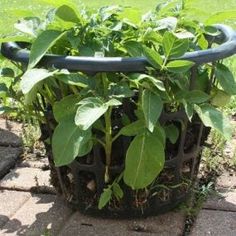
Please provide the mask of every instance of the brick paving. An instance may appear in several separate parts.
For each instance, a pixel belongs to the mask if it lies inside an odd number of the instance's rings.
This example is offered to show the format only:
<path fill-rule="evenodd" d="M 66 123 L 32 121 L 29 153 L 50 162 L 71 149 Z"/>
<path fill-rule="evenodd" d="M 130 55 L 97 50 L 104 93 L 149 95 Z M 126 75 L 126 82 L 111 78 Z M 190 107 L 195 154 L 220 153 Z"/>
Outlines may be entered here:
<path fill-rule="evenodd" d="M 195 225 L 192 231 L 191 236 L 204 236 L 208 235 L 217 236 L 235 236 L 236 234 L 236 212 L 225 211 L 213 210 L 208 210 L 202 209 L 204 210 L 201 210 L 195 223 Z"/>
<path fill-rule="evenodd" d="M 32 194 L 28 200 L 16 211 L 2 227 L 0 231 L 0 235 L 27 235 L 32 236 L 47 235 L 47 232 L 50 236 L 53 235 L 58 235 L 61 229 L 72 214 L 72 211 L 64 205 L 62 201 L 54 195 L 46 194 Z M 18 194 L 22 194 L 21 192 Z"/>
<path fill-rule="evenodd" d="M 219 183 L 221 183 L 218 195 L 209 198 L 203 206 L 203 208 L 200 212 L 197 218 L 191 233 L 190 236 L 203 236 L 207 235 L 222 236 L 222 235 L 227 236 L 236 236 L 236 189 L 228 188 L 229 184 L 232 181 L 228 178 L 224 185 L 222 181 Z"/>
<path fill-rule="evenodd" d="M 13 147 L 1 147 L 0 145 L 0 178 L 1 178 L 6 174 L 7 174 L 10 169 L 14 167 L 17 160 L 17 159 L 22 152 L 22 149 L 18 147 L 17 148 Z"/>
<path fill-rule="evenodd" d="M 190 236 L 203 236 L 207 235 L 218 236 L 236 236 L 236 175 L 235 171 L 226 171 L 217 178 L 216 183 L 216 190 L 218 191 L 217 195 L 209 197 L 209 198 L 204 204 L 202 209 L 198 215 L 194 225 L 191 232 Z M 226 144 L 225 158 L 234 158 L 233 155 L 235 148 L 235 138 Z"/>
<path fill-rule="evenodd" d="M 0 181 L 0 188 L 12 190 L 31 191 L 31 190 L 42 189 L 46 189 L 49 191 L 53 192 L 54 188 L 50 185 L 50 172 L 49 170 L 45 170 L 45 171 L 39 168 L 18 167 L 17 167 L 9 173 L 1 180 Z"/>
<path fill-rule="evenodd" d="M 7 144 L 6 140 L 0 146 L 0 176 L 1 174 L 1 166 L 4 166 L 0 182 L 0 235 L 25 235 L 32 236 L 36 235 L 51 236 L 108 236 L 112 235 L 123 236 L 129 235 L 134 236 L 158 235 L 165 236 L 183 236 L 185 221 L 185 215 L 180 212 L 172 212 L 162 215 L 145 219 L 133 220 L 116 220 L 96 218 L 85 216 L 68 208 L 64 202 L 59 197 L 54 194 L 55 190 L 50 184 L 47 159 L 40 159 L 24 160 L 16 165 L 16 161 L 19 157 L 21 152 L 20 145 L 21 141 L 14 142 L 13 140 Z M 217 235 L 223 235 L 230 236 L 236 235 L 236 198 L 235 173 L 226 173 L 219 178 L 217 183 L 221 196 L 215 196 L 206 202 L 199 214 L 190 235 L 192 236 Z M 0 135 L 4 139 L 3 134 L 1 129 L 5 129 L 4 135 L 9 128 L 0 118 Z M 14 136 L 10 136 L 19 138 L 20 130 L 16 128 L 10 128 Z M 11 164 L 3 164 L 10 160 Z M 15 127 L 12 123 L 10 127 Z"/>

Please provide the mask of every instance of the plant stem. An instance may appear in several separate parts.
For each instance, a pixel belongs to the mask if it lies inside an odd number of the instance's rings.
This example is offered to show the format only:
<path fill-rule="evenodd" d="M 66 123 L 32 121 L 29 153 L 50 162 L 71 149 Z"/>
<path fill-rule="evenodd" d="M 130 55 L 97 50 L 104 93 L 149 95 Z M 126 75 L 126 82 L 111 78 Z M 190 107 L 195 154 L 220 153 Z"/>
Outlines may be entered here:
<path fill-rule="evenodd" d="M 106 183 L 109 182 L 109 168 L 111 163 L 111 159 L 112 143 L 112 133 L 111 116 L 112 109 L 110 106 L 108 110 L 105 114 L 105 147 L 106 163 L 105 180 Z"/>
<path fill-rule="evenodd" d="M 121 135 L 119 131 L 112 139 L 112 143 L 113 142 Z"/>

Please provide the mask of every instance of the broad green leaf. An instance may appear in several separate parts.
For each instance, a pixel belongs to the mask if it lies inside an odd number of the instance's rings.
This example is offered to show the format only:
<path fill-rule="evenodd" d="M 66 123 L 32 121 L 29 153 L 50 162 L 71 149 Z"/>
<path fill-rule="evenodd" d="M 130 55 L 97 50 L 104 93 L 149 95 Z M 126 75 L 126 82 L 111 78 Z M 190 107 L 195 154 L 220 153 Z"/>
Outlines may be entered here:
<path fill-rule="evenodd" d="M 204 124 L 205 126 L 210 127 L 218 131 L 219 132 L 228 140 L 231 138 L 232 134 L 232 128 L 230 124 L 230 121 L 225 117 L 224 117 L 223 113 L 218 110 L 209 104 L 205 104 L 200 106 L 194 105 L 194 108 L 197 113 Z"/>
<path fill-rule="evenodd" d="M 69 85 L 73 85 L 83 88 L 87 88 L 85 87 L 91 86 L 94 81 L 91 80 L 84 76 L 77 73 L 75 74 L 68 74 L 60 75 L 62 74 L 57 75 L 57 77 L 56 78 L 65 83 Z"/>
<path fill-rule="evenodd" d="M 0 83 L 0 93 L 4 93 L 3 92 L 5 93 L 9 90 L 8 89 L 5 83 Z"/>
<path fill-rule="evenodd" d="M 183 103 L 186 114 L 190 122 L 192 119 L 194 111 L 193 104 L 190 104 L 184 100 L 183 99 Z"/>
<path fill-rule="evenodd" d="M 125 50 L 126 49 L 130 56 L 134 57 L 138 57 L 142 55 L 142 47 L 140 43 L 135 41 L 128 41 L 126 42 L 125 42 L 123 46 L 124 46 Z"/>
<path fill-rule="evenodd" d="M 176 73 L 184 73 L 188 71 L 189 71 L 189 70 L 194 64 L 195 63 L 190 61 L 184 60 L 175 60 L 170 62 L 169 62 L 166 67 L 168 71 Z"/>
<path fill-rule="evenodd" d="M 71 22 L 73 23 L 77 23 L 79 22 L 79 18 L 78 18 L 76 13 L 70 6 L 66 5 L 63 5 L 61 6 L 57 9 L 55 14 L 60 18 L 65 21 Z"/>
<path fill-rule="evenodd" d="M 93 128 L 99 130 L 103 132 L 105 132 L 105 128 L 103 122 L 101 120 L 97 120 L 95 123 L 94 121 Z"/>
<path fill-rule="evenodd" d="M 86 155 L 91 152 L 91 151 L 93 147 L 93 140 L 91 139 L 86 141 L 81 145 L 81 148 L 79 150 L 78 157 L 82 157 Z"/>
<path fill-rule="evenodd" d="M 114 31 L 118 31 L 118 32 L 122 30 L 123 24 L 123 22 L 119 22 L 111 29 Z"/>
<path fill-rule="evenodd" d="M 229 102 L 230 103 L 231 96 L 223 91 L 219 89 L 215 88 L 213 94 L 211 101 L 211 104 L 214 106 L 222 107 L 226 106 Z"/>
<path fill-rule="evenodd" d="M 167 138 L 169 139 L 172 144 L 175 144 L 178 139 L 179 135 L 179 130 L 174 124 L 170 124 L 170 125 L 165 126 L 165 133 Z"/>
<path fill-rule="evenodd" d="M 1 106 L 0 104 L 0 115 L 13 112 L 14 110 L 15 112 L 15 109 L 7 106 Z"/>
<path fill-rule="evenodd" d="M 163 103 L 160 96 L 156 94 L 155 94 L 148 90 L 144 90 L 142 97 L 142 108 L 143 110 L 146 123 L 146 125 L 150 132 L 153 132 L 155 126 L 162 111 L 163 107 Z"/>
<path fill-rule="evenodd" d="M 155 87 L 161 91 L 165 91 L 165 87 L 162 81 L 152 76 L 145 74 L 134 74 L 130 77 L 132 77 L 132 79 L 134 79 L 140 82 L 140 81 L 144 80 L 146 81 L 150 81 Z"/>
<path fill-rule="evenodd" d="M 31 48 L 30 53 L 28 68 L 29 69 L 33 68 L 40 60 L 50 48 L 54 45 L 56 41 L 60 39 L 66 32 L 63 32 L 55 30 L 46 30 L 41 33 L 33 43 Z"/>
<path fill-rule="evenodd" d="M 113 98 L 111 99 L 107 102 L 106 103 L 107 106 L 119 106 L 123 104 L 118 100 Z"/>
<path fill-rule="evenodd" d="M 109 93 L 109 97 L 120 98 L 130 97 L 134 96 L 134 91 L 130 88 L 128 83 L 121 82 L 119 83 L 114 83 L 110 84 L 108 91 Z"/>
<path fill-rule="evenodd" d="M 138 26 L 128 19 L 126 18 L 125 17 L 122 21 L 122 23 L 127 25 L 135 29 L 138 29 Z"/>
<path fill-rule="evenodd" d="M 16 23 L 14 25 L 15 28 L 22 32 L 32 36 L 35 37 L 37 36 L 37 30 L 39 29 L 40 23 L 40 19 L 36 17 L 28 17 L 20 20 Z"/>
<path fill-rule="evenodd" d="M 209 82 L 209 78 L 208 73 L 209 72 L 205 71 L 204 72 L 198 75 L 195 81 L 195 87 L 197 90 L 206 91 L 207 91 Z"/>
<path fill-rule="evenodd" d="M 213 26 L 205 26 L 204 29 L 204 33 L 212 36 L 216 36 L 220 34 L 220 31 L 218 30 Z"/>
<path fill-rule="evenodd" d="M 162 37 L 161 35 L 154 31 L 153 30 L 152 28 L 148 28 L 143 37 L 144 41 L 150 41 L 158 43 L 162 43 Z"/>
<path fill-rule="evenodd" d="M 33 69 L 27 70 L 23 75 L 21 79 L 20 86 L 23 93 L 26 94 L 30 92 L 36 84 L 45 79 L 51 76 L 53 76 L 56 72 L 57 71 L 51 72 L 47 71 L 49 70 L 43 69 L 39 69 L 35 68 Z"/>
<path fill-rule="evenodd" d="M 112 194 L 112 190 L 109 188 L 106 189 L 105 188 L 99 199 L 98 208 L 98 209 L 102 210 L 101 209 L 105 207 L 107 203 L 111 200 Z"/>
<path fill-rule="evenodd" d="M 175 17 L 168 17 L 161 19 L 156 22 L 157 26 L 157 30 L 161 30 L 166 29 L 170 31 L 174 31 L 177 25 L 177 18 Z"/>
<path fill-rule="evenodd" d="M 188 39 L 179 39 L 172 33 L 168 31 L 164 33 L 163 40 L 163 46 L 166 58 L 180 57 L 181 56 L 186 52 L 187 52 L 189 46 Z"/>
<path fill-rule="evenodd" d="M 103 102 L 100 98 L 96 97 L 89 97 L 85 98 L 78 103 L 78 105 L 82 105 L 90 103 L 94 103 L 97 104 L 97 103 L 102 105 L 103 103 Z"/>
<path fill-rule="evenodd" d="M 163 59 L 161 57 L 159 53 L 152 49 L 145 46 L 143 46 L 143 54 L 147 59 L 148 61 L 154 68 L 159 69 L 160 69 L 163 63 Z"/>
<path fill-rule="evenodd" d="M 195 38 L 193 37 L 195 37 L 191 32 L 185 30 L 181 31 L 173 34 L 179 39 Z"/>
<path fill-rule="evenodd" d="M 176 99 L 180 100 L 183 99 L 187 102 L 192 104 L 196 104 L 206 102 L 208 99 L 209 101 L 210 96 L 202 91 L 200 90 L 192 90 L 190 91 L 182 91 L 178 93 L 180 94 L 177 94 Z"/>
<path fill-rule="evenodd" d="M 202 33 L 198 38 L 198 44 L 201 48 L 202 49 L 207 49 L 209 47 L 209 43 L 208 42 Z"/>
<path fill-rule="evenodd" d="M 14 77 L 14 74 L 15 76 L 14 70 L 13 70 L 10 68 L 0 68 L 0 77 Z"/>
<path fill-rule="evenodd" d="M 216 69 L 216 78 L 220 85 L 226 93 L 230 94 L 231 95 L 236 95 L 236 82 L 232 73 L 225 65 L 221 64 L 217 64 Z"/>
<path fill-rule="evenodd" d="M 123 191 L 118 183 L 113 183 L 112 188 L 113 193 L 118 200 L 121 200 L 119 199 L 123 198 L 124 193 L 123 192 Z"/>
<path fill-rule="evenodd" d="M 74 124 L 73 116 L 62 120 L 61 121 L 56 128 L 53 134 L 52 141 L 52 148 L 54 160 L 56 166 L 61 166 L 70 164 L 77 156 L 83 156 L 87 154 L 91 149 L 92 145 L 89 146 L 88 143 L 90 143 L 91 135 L 91 131 L 90 129 L 85 131 L 80 129 L 79 127 Z"/>
<path fill-rule="evenodd" d="M 180 93 L 183 91 L 189 90 L 190 81 L 188 77 L 189 76 L 182 75 L 184 76 L 181 75 L 177 76 L 170 76 L 169 79 L 173 84 L 176 87 L 177 84 L 178 88 L 180 88 L 180 92 L 179 90 Z M 177 95 L 178 95 L 178 92 L 174 90 Z"/>
<path fill-rule="evenodd" d="M 118 13 L 121 9 L 118 5 L 113 5 L 111 6 L 106 6 L 99 9 L 99 13 L 101 18 L 102 18 L 102 21 L 106 21 L 108 19 L 113 15 Z"/>
<path fill-rule="evenodd" d="M 166 144 L 166 134 L 164 129 L 158 122 L 157 125 L 156 125 L 154 130 L 153 135 L 155 135 L 155 136 L 162 144 L 164 148 Z"/>
<path fill-rule="evenodd" d="M 143 133 L 145 130 L 145 124 L 143 120 L 138 120 L 136 121 L 131 123 L 125 126 L 119 131 L 120 135 L 129 136 L 134 136 L 138 134 Z"/>
<path fill-rule="evenodd" d="M 76 113 L 77 106 L 76 105 L 80 100 L 80 96 L 78 95 L 70 95 L 63 98 L 63 99 L 59 101 L 54 103 L 53 107 L 53 111 L 54 117 L 55 118 L 57 122 L 59 122 L 65 118 L 65 117 L 70 116 L 71 116 Z"/>
<path fill-rule="evenodd" d="M 151 184 L 161 171 L 164 167 L 165 157 L 164 148 L 162 144 L 158 138 L 154 134 L 148 133 L 143 133 L 145 134 L 138 135 L 134 138 L 129 147 L 127 151 L 126 156 L 124 175 L 124 179 L 125 183 L 133 189 L 141 189 L 146 187 Z"/>
<path fill-rule="evenodd" d="M 25 97 L 24 102 L 27 105 L 32 105 L 32 104 L 35 100 L 37 97 L 38 92 L 42 89 L 43 85 L 43 82 L 45 81 L 41 81 L 39 82 L 35 85 L 33 87 L 24 97 Z"/>
<path fill-rule="evenodd" d="M 104 105 L 99 98 L 95 98 L 94 97 L 93 102 L 84 102 L 83 99 L 80 103 L 80 105 L 82 101 L 83 103 L 82 105 L 78 107 L 75 118 L 75 124 L 83 130 L 86 130 L 98 119 L 107 111 L 108 107 L 108 105 L 104 103 Z"/>

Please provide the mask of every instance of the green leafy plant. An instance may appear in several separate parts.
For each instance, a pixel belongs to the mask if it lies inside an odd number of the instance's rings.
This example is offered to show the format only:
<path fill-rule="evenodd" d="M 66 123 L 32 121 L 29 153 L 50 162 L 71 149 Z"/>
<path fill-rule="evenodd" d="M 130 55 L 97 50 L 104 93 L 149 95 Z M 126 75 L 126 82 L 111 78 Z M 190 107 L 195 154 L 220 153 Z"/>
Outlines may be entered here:
<path fill-rule="evenodd" d="M 78 11 L 68 6 L 64 5 L 48 13 L 45 21 L 36 20 L 32 29 L 31 19 L 26 18 L 22 23 L 17 25 L 17 29 L 28 35 L 22 39 L 31 43 L 29 63 L 25 72 L 15 75 L 13 71 L 2 69 L 2 74 L 6 73 L 16 81 L 20 81 L 19 88 L 19 100 L 15 93 L 13 98 L 22 104 L 24 108 L 42 124 L 49 122 L 48 113 L 53 114 L 49 126 L 53 133 L 50 141 L 52 146 L 54 161 L 56 166 L 65 166 L 79 158 L 84 158 L 98 144 L 104 151 L 106 171 L 104 177 L 107 186 L 101 196 L 98 208 L 103 208 L 112 198 L 113 194 L 119 201 L 123 196 L 123 192 L 119 184 L 122 178 L 115 179 L 111 175 L 110 170 L 113 160 L 114 151 L 112 146 L 123 136 L 131 137 L 127 152 L 123 154 L 125 158 L 125 165 L 123 175 L 123 181 L 134 190 L 148 188 L 155 180 L 163 169 L 165 160 L 166 141 L 174 144 L 178 141 L 180 130 L 184 128 L 174 123 L 161 125 L 160 118 L 163 111 L 170 112 L 185 110 L 190 122 L 198 115 L 205 125 L 218 131 L 228 140 L 231 136 L 231 129 L 228 120 L 217 107 L 224 105 L 221 101 L 236 93 L 236 84 L 230 70 L 220 61 L 196 67 L 192 61 L 177 59 L 187 52 L 204 49 L 211 45 L 206 36 L 219 34 L 208 26 L 204 26 L 195 21 L 185 20 L 181 14 L 182 6 L 164 11 L 165 5 L 158 7 L 156 11 L 147 14 L 142 17 L 137 15 L 133 9 L 116 6 L 104 7 L 95 12 L 91 12 L 85 9 Z M 143 56 L 147 58 L 149 65 L 144 73 L 97 73 L 93 75 L 84 72 L 72 72 L 64 69 L 60 70 L 53 68 L 39 68 L 37 64 L 47 52 L 71 56 L 81 56 L 132 57 Z M 3 83 L 0 87 L 0 95 L 3 102 L 7 94 L 7 85 Z M 191 70 L 196 72 L 196 82 L 195 87 L 192 91 L 190 82 Z M 7 112 L 10 108 L 2 106 L 0 112 Z M 125 105 L 129 107 L 129 112 L 125 111 Z"/>

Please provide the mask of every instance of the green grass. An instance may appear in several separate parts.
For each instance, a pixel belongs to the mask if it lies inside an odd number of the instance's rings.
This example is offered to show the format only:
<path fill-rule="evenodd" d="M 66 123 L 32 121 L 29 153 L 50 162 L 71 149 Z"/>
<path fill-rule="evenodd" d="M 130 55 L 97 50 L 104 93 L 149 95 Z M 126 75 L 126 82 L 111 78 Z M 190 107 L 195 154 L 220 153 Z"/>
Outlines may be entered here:
<path fill-rule="evenodd" d="M 158 1 L 154 0 L 149 0 L 148 5 L 144 1 L 126 0 L 112 0 L 114 1 L 106 0 L 100 0 L 96 1 L 96 0 L 91 1 L 91 0 L 87 3 L 89 1 L 83 0 L 85 1 L 75 0 L 59 0 L 55 1 L 49 0 L 11 0 L 13 1 L 5 0 L 0 0 L 0 16 L 1 14 L 0 21 L 0 35 L 9 34 L 15 31 L 14 27 L 14 23 L 16 23 L 18 19 L 20 19 L 24 17 L 33 16 L 43 17 L 47 13 L 49 9 L 56 7 L 63 4 L 72 4 L 79 9 L 81 5 L 81 7 L 85 5 L 95 9 L 99 7 L 113 4 L 117 5 L 132 6 L 139 9 L 143 12 L 153 9 L 156 5 Z"/>
<path fill-rule="evenodd" d="M 80 6 L 85 5 L 96 9 L 102 6 L 115 4 L 116 5 L 131 6 L 140 9 L 141 12 L 145 12 L 149 10 L 154 9 L 157 4 L 161 2 L 166 2 L 163 0 L 150 0 L 146 1 L 140 0 L 59 0 L 55 1 L 51 0 L 11 0 L 13 1 L 5 0 L 0 0 L 0 6 L 1 4 L 0 13 L 0 34 L 5 34 L 10 33 L 14 31 L 14 23 L 19 19 L 26 16 L 44 16 L 49 9 L 63 4 L 72 4 L 76 7 L 80 8 Z M 234 0 L 185 0 L 187 9 L 189 7 L 188 14 L 193 18 L 202 20 L 206 20 L 210 15 L 224 11 L 231 12 L 231 21 L 227 22 L 236 27 L 236 13 L 233 11 L 236 11 L 236 1 Z M 225 22 L 225 16 L 221 15 L 219 22 Z M 180 2 L 182 0 L 175 0 Z"/>

